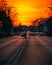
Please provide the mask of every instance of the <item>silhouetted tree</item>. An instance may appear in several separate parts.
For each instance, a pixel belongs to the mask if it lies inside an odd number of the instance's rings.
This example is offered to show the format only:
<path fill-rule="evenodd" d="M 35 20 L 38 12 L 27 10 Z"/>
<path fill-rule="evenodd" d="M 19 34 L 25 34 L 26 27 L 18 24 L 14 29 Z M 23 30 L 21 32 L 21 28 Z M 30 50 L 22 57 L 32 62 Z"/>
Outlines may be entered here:
<path fill-rule="evenodd" d="M 0 9 L 0 20 L 2 23 L 2 31 L 4 31 L 5 27 L 6 16 L 6 12 L 5 11 L 1 11 Z"/>
<path fill-rule="evenodd" d="M 47 34 L 48 36 L 52 36 L 52 17 L 50 17 L 47 21 L 47 31 L 48 29 Z"/>
<path fill-rule="evenodd" d="M 7 18 L 6 16 L 6 22 L 5 26 L 8 34 L 10 34 L 12 26 L 12 21 L 9 15 Z"/>
<path fill-rule="evenodd" d="M 10 16 L 7 17 L 7 16 L 5 11 L 0 11 L 0 21 L 2 21 L 2 31 L 6 34 L 8 34 L 6 35 L 10 34 L 12 26 L 12 22 Z"/>

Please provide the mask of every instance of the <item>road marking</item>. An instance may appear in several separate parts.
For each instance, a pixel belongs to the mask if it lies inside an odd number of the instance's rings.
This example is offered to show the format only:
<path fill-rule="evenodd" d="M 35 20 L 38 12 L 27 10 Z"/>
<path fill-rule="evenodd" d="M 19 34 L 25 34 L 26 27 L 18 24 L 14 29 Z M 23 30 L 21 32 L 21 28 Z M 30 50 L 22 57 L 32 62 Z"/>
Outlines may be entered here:
<path fill-rule="evenodd" d="M 21 45 L 23 44 L 20 44 L 24 42 L 21 38 L 21 40 L 17 42 L 16 40 L 16 43 L 12 43 L 15 44 L 15 45 L 10 46 L 6 48 L 1 51 L 0 51 L 2 55 L 0 55 L 1 56 L 0 60 L 2 58 L 4 60 L 10 57 L 11 54 Z"/>
<path fill-rule="evenodd" d="M 16 63 L 17 63 L 23 51 L 24 47 L 26 46 L 26 43 L 24 44 L 25 40 L 22 45 L 17 49 L 16 53 L 13 55 L 13 57 L 9 60 L 6 65 L 10 63 L 11 63 L 11 65 L 13 65 L 13 64 L 16 65 Z M 13 61 L 15 59 L 15 61 L 13 63 L 10 62 Z M 18 53 L 18 56 L 17 53 Z M 20 52 L 19 52 L 20 51 Z M 19 53 L 18 52 L 19 52 Z"/>

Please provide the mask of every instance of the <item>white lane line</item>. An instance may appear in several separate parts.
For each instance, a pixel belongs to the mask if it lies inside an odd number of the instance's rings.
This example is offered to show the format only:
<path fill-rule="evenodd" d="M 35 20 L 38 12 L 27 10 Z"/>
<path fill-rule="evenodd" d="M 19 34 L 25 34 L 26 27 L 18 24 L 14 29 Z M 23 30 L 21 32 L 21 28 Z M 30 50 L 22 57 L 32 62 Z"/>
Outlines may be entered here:
<path fill-rule="evenodd" d="M 18 55 L 15 60 L 11 65 L 16 65 L 18 62 L 23 51 L 26 45 L 26 43 L 24 43 L 23 46 L 22 46 L 20 51 Z"/>
<path fill-rule="evenodd" d="M 15 61 L 13 61 L 13 63 L 11 65 L 16 65 L 16 63 L 18 62 L 19 59 L 20 59 L 20 57 L 23 51 L 24 47 L 26 46 L 26 43 L 24 44 L 24 42 L 22 40 L 23 44 L 22 44 L 23 46 L 21 46 L 17 49 L 16 53 L 13 55 L 13 57 L 9 60 L 6 65 L 9 64 L 11 61 L 14 60 L 14 58 L 15 58 Z M 18 53 L 18 56 L 17 56 L 17 53 Z M 20 48 L 22 49 L 20 50 Z M 20 51 L 20 52 L 19 52 Z M 18 52 L 19 52 L 19 53 Z M 16 58 L 15 57 L 16 57 Z"/>

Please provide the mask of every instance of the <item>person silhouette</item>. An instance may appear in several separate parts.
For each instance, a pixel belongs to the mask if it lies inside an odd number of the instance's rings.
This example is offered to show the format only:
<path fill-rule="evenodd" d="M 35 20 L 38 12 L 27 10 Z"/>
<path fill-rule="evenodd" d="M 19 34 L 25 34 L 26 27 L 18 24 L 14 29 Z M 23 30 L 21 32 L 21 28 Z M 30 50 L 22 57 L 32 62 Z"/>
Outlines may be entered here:
<path fill-rule="evenodd" d="M 26 32 L 27 31 L 24 31 L 24 35 L 25 39 L 27 39 Z"/>

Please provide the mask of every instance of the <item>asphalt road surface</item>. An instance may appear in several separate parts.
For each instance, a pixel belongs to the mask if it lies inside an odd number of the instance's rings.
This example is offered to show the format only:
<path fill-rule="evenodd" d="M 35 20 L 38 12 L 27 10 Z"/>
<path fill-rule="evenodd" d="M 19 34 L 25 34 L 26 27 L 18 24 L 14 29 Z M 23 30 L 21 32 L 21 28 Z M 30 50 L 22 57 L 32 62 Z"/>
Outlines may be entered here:
<path fill-rule="evenodd" d="M 13 37 L 3 38 L 3 39 L 0 39 L 0 65 L 52 65 L 52 38 L 49 37 L 46 37 L 46 36 L 30 36 L 27 38 L 27 40 L 21 37 L 21 36 L 12 36 Z M 25 44 L 26 42 L 27 46 L 25 48 L 22 48 L 24 45 L 23 44 Z M 20 49 L 20 52 L 19 52 L 19 49 Z M 21 48 L 23 51 L 21 51 Z M 10 62 L 12 60 L 13 62 Z M 23 45 L 23 46 L 22 45 Z M 20 53 L 20 54 L 19 53 Z M 13 60 L 12 60 L 13 59 Z M 19 60 L 18 59 L 19 59 Z M 15 61 L 15 62 L 14 62 Z"/>

